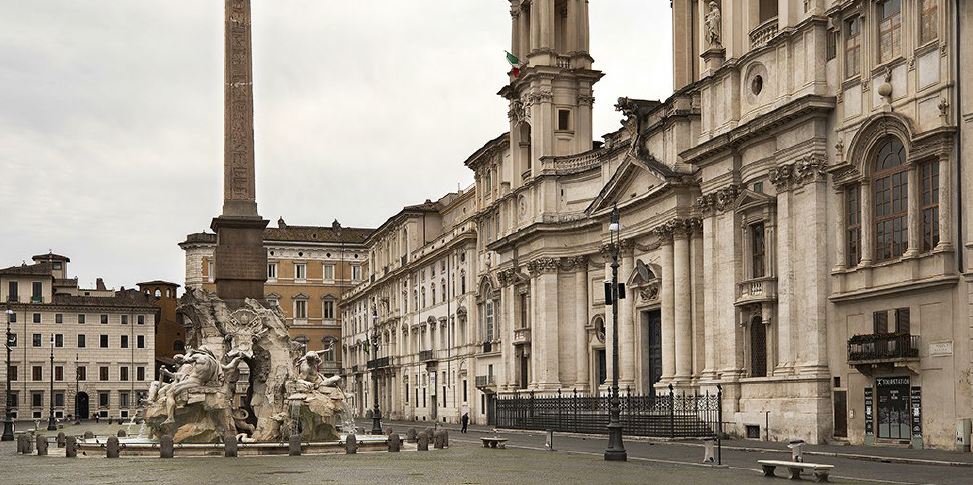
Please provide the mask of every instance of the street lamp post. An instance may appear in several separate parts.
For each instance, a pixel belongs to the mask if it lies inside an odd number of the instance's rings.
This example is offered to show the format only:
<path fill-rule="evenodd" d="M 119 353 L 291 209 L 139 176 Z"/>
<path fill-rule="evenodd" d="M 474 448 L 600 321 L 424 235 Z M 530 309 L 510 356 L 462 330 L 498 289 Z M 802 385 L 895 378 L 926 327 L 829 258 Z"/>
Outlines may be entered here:
<path fill-rule="evenodd" d="M 609 423 L 607 427 L 609 436 L 608 445 L 603 458 L 608 461 L 627 461 L 627 454 L 622 439 L 622 431 L 623 427 L 620 421 L 620 406 L 618 376 L 619 372 L 618 367 L 618 305 L 620 297 L 618 279 L 618 271 L 619 265 L 618 258 L 620 247 L 620 231 L 619 216 L 616 205 L 613 209 L 609 228 L 612 257 L 612 278 L 610 290 L 610 300 L 612 304 L 612 382 L 609 401 L 610 409 Z"/>
<path fill-rule="evenodd" d="M 373 367 L 372 371 L 373 379 L 374 401 L 373 421 L 372 434 L 377 435 L 383 434 L 381 423 L 381 416 L 379 400 L 378 379 L 378 322 L 377 309 L 373 309 L 373 326 L 372 345 Z"/>
<path fill-rule="evenodd" d="M 54 375 L 55 371 L 54 366 L 54 351 L 55 337 L 52 332 L 50 343 L 50 361 L 51 365 L 50 386 L 50 396 L 49 400 L 50 404 L 49 420 L 47 430 L 52 431 L 58 430 L 54 414 Z"/>
<path fill-rule="evenodd" d="M 5 410 L 4 427 L 2 437 L 0 437 L 0 441 L 13 441 L 14 438 L 13 431 L 12 408 L 11 403 L 11 347 L 13 343 L 13 337 L 11 331 L 11 320 L 14 313 L 10 308 L 8 303 L 5 313 L 7 317 L 6 338 L 6 397 Z"/>

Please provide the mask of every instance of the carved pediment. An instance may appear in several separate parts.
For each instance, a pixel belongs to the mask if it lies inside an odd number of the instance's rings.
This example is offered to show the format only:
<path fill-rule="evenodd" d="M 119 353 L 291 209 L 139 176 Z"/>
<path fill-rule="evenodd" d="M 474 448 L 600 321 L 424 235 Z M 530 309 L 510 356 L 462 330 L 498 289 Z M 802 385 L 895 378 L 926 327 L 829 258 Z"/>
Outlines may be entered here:
<path fill-rule="evenodd" d="M 737 198 L 733 205 L 733 209 L 740 212 L 759 207 L 762 207 L 770 205 L 776 205 L 776 197 L 767 194 L 755 192 L 748 189 L 744 189 Z"/>

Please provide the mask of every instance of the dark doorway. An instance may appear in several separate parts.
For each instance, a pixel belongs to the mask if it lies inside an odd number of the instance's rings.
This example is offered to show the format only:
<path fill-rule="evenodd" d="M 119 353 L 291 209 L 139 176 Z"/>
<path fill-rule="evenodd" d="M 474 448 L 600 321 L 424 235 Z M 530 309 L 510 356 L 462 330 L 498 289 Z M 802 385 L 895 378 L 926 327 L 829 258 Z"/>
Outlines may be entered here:
<path fill-rule="evenodd" d="M 89 397 L 86 392 L 79 392 L 76 397 L 76 411 L 78 418 L 85 420 L 89 419 L 90 410 Z"/>
<path fill-rule="evenodd" d="M 766 344 L 766 328 L 759 315 L 755 315 L 752 319 L 750 325 L 750 357 L 751 377 L 766 377 L 767 373 Z"/>
<path fill-rule="evenodd" d="M 835 390 L 833 399 L 834 411 L 834 437 L 847 437 L 847 391 L 841 390 L 842 391 Z"/>
<path fill-rule="evenodd" d="M 659 382 L 662 376 L 662 349 L 661 320 L 661 310 L 657 310 L 643 312 L 643 319 L 647 324 L 647 329 L 648 337 L 647 341 L 648 363 L 648 375 L 649 377 L 647 390 L 654 392 L 654 385 Z"/>
<path fill-rule="evenodd" d="M 597 358 L 597 385 L 602 385 L 606 383 L 607 377 L 607 363 L 606 350 L 604 349 L 595 350 Z"/>
<path fill-rule="evenodd" d="M 910 388 L 910 377 L 893 377 L 891 378 L 876 378 L 876 382 L 878 402 L 877 404 L 878 438 L 897 439 L 910 439 L 910 417 L 909 410 Z"/>
<path fill-rule="evenodd" d="M 487 424 L 492 426 L 496 424 L 495 414 L 495 395 L 491 394 L 485 394 L 486 400 L 486 404 Z"/>
<path fill-rule="evenodd" d="M 430 402 L 430 416 L 433 421 L 437 420 L 438 412 L 437 395 L 431 395 Z"/>
<path fill-rule="evenodd" d="M 529 368 L 530 364 L 529 357 L 523 353 L 523 350 L 521 350 L 520 361 L 519 363 L 520 367 L 519 371 L 519 389 L 526 389 L 528 385 L 529 381 Z"/>

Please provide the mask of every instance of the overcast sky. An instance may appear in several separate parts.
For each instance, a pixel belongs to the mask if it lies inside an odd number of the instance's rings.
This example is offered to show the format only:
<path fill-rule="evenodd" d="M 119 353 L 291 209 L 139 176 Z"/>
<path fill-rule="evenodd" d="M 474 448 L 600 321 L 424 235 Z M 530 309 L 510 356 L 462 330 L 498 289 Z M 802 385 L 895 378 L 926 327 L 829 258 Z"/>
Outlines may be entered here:
<path fill-rule="evenodd" d="M 184 255 L 177 245 L 189 233 L 203 231 L 221 210 L 223 134 L 223 0 L 0 0 L 0 268 L 17 264 L 49 249 L 72 258 L 71 274 L 87 287 L 99 276 L 114 288 L 154 279 L 184 283 Z M 336 218 L 345 226 L 376 227 L 399 209 L 471 184 L 473 174 L 461 163 L 485 142 L 508 130 L 507 103 L 495 93 L 507 82 L 504 52 L 510 41 L 509 3 L 502 0 L 253 0 L 257 196 L 259 213 L 275 225 L 279 216 L 294 225 L 328 225 Z M 619 96 L 664 99 L 671 93 L 671 30 L 668 0 L 594 0 L 590 2 L 593 58 L 606 76 L 595 87 L 595 139 L 618 128 L 619 117 L 612 107 Z"/>

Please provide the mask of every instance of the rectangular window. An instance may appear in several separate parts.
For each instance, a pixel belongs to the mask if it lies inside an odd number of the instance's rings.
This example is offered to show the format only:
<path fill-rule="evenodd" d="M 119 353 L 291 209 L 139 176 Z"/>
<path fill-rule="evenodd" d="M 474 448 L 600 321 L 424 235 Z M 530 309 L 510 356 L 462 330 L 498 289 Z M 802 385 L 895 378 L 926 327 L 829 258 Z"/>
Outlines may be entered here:
<path fill-rule="evenodd" d="M 99 339 L 100 344 L 100 348 L 108 348 L 109 344 L 109 336 L 107 335 L 100 335 L 100 341 Z"/>
<path fill-rule="evenodd" d="M 85 314 L 78 314 L 77 318 L 77 322 L 80 324 L 85 324 Z"/>
<path fill-rule="evenodd" d="M 857 185 L 846 189 L 846 198 L 846 249 L 847 263 L 848 267 L 854 267 L 858 265 L 861 259 L 861 187 Z"/>
<path fill-rule="evenodd" d="M 62 392 L 56 392 L 54 396 L 55 396 L 54 403 L 56 407 L 64 407 L 64 393 Z"/>
<path fill-rule="evenodd" d="M 76 371 L 77 375 L 77 380 L 82 381 L 86 381 L 86 367 L 84 366 L 79 366 Z"/>
<path fill-rule="evenodd" d="M 296 300 L 295 303 L 295 319 L 307 319 L 307 302 L 304 300 Z"/>
<path fill-rule="evenodd" d="M 751 226 L 752 254 L 752 278 L 760 278 L 765 276 L 765 232 L 763 223 L 759 223 Z"/>
<path fill-rule="evenodd" d="M 41 347 L 42 345 L 42 338 L 41 334 L 33 334 L 32 337 L 32 346 L 35 347 Z"/>
<path fill-rule="evenodd" d="M 489 299 L 484 305 L 485 337 L 484 335 L 485 341 L 492 341 L 493 339 L 494 316 L 493 313 L 493 302 Z"/>
<path fill-rule="evenodd" d="M 41 282 L 32 282 L 32 301 L 38 302 L 42 301 L 43 291 L 43 286 Z"/>
<path fill-rule="evenodd" d="M 129 323 L 128 316 L 129 315 L 121 315 L 121 323 L 122 325 L 126 325 Z"/>
<path fill-rule="evenodd" d="M 39 313 L 36 313 L 32 314 L 32 319 L 33 323 L 37 324 L 41 323 L 41 314 Z"/>
<path fill-rule="evenodd" d="M 17 323 L 17 314 L 15 313 L 13 313 L 8 315 L 8 321 L 11 323 Z"/>
<path fill-rule="evenodd" d="M 8 301 L 18 301 L 19 297 L 18 292 L 19 287 L 18 282 L 14 281 L 8 281 Z"/>
<path fill-rule="evenodd" d="M 877 5 L 879 22 L 879 60 L 883 63 L 889 61 L 901 54 L 901 0 L 887 0 Z"/>
<path fill-rule="evenodd" d="M 361 266 L 359 265 L 354 265 L 350 268 L 352 269 L 352 278 L 355 282 L 361 279 Z"/>
<path fill-rule="evenodd" d="M 145 379 L 145 367 L 139 365 L 136 369 L 136 379 L 139 381 L 144 381 Z"/>
<path fill-rule="evenodd" d="M 19 372 L 18 366 L 14 365 L 10 365 L 10 371 L 11 381 L 17 381 Z"/>
<path fill-rule="evenodd" d="M 55 317 L 55 323 L 58 324 L 62 324 L 63 322 L 63 314 L 56 314 Z"/>
<path fill-rule="evenodd" d="M 128 348 L 129 341 L 128 340 L 128 336 L 126 335 L 122 335 L 120 340 L 121 344 L 121 348 Z"/>
<path fill-rule="evenodd" d="M 269 263 L 268 266 L 268 279 L 276 279 L 277 277 L 277 263 Z"/>
<path fill-rule="evenodd" d="M 79 334 L 77 337 L 77 347 L 80 348 L 85 348 L 86 344 L 86 339 L 84 334 Z"/>
<path fill-rule="evenodd" d="M 921 164 L 921 203 L 922 225 L 922 251 L 930 251 L 938 245 L 940 237 L 939 228 L 939 162 L 934 161 Z"/>
<path fill-rule="evenodd" d="M 558 114 L 557 129 L 561 131 L 570 131 L 570 117 L 571 111 L 568 109 L 558 109 Z"/>
<path fill-rule="evenodd" d="M 11 407 L 15 409 L 19 407 L 19 395 L 16 391 L 12 391 L 10 394 L 11 403 Z M 12 417 L 16 418 L 16 413 L 12 413 L 15 415 Z"/>
<path fill-rule="evenodd" d="M 63 374 L 63 366 L 55 366 L 55 380 L 58 381 L 63 381 L 64 377 Z"/>
<path fill-rule="evenodd" d="M 136 341 L 137 339 L 136 345 L 138 349 L 144 349 L 145 347 L 145 338 L 143 335 L 140 335 L 136 336 Z"/>
<path fill-rule="evenodd" d="M 127 366 L 123 366 L 119 368 L 120 372 L 120 381 L 128 381 L 129 379 L 129 369 Z"/>
<path fill-rule="evenodd" d="M 335 310 L 334 308 L 335 302 L 331 300 L 327 300 L 323 302 L 323 319 L 335 319 Z"/>
<path fill-rule="evenodd" d="M 104 408 L 105 408 L 109 407 L 110 403 L 109 398 L 109 393 L 107 392 L 100 392 L 99 395 L 99 407 Z"/>
<path fill-rule="evenodd" d="M 837 45 L 838 41 L 839 33 L 838 31 L 830 30 L 827 34 L 827 60 L 831 60 L 836 58 L 837 52 Z"/>
<path fill-rule="evenodd" d="M 103 324 L 108 324 L 109 322 L 109 318 L 107 314 L 104 314 L 100 315 L 100 323 Z"/>
<path fill-rule="evenodd" d="M 900 308 L 895 310 L 895 317 L 896 333 L 902 333 L 906 334 L 910 333 L 911 329 L 910 320 L 910 308 Z"/>
<path fill-rule="evenodd" d="M 330 264 L 325 264 L 323 267 L 323 278 L 326 280 L 334 280 L 335 266 Z"/>
<path fill-rule="evenodd" d="M 32 369 L 32 380 L 35 381 L 42 381 L 43 379 L 42 372 L 43 374 L 42 367 L 43 366 L 33 366 Z"/>
<path fill-rule="evenodd" d="M 55 337 L 55 341 L 54 343 L 55 347 L 60 348 L 64 347 L 64 341 L 63 334 L 57 334 L 53 337 Z"/>
<path fill-rule="evenodd" d="M 143 315 L 138 315 L 137 318 L 137 324 L 142 325 L 145 323 L 145 316 Z"/>
<path fill-rule="evenodd" d="M 920 0 L 920 46 L 938 38 L 938 4 L 939 0 Z"/>
<path fill-rule="evenodd" d="M 105 366 L 101 366 L 99 369 L 99 379 L 102 381 L 108 381 L 109 379 L 109 367 Z"/>
<path fill-rule="evenodd" d="M 907 202 L 908 192 L 908 171 L 902 171 L 875 180 L 875 217 L 876 221 L 875 230 L 875 256 L 878 261 L 882 261 L 898 257 L 904 253 L 908 243 L 908 206 Z"/>
<path fill-rule="evenodd" d="M 18 335 L 14 333 L 11 333 L 9 346 L 12 347 L 17 347 L 18 343 Z"/>
<path fill-rule="evenodd" d="M 43 394 L 39 392 L 35 392 L 33 393 L 32 394 L 32 406 L 35 407 L 41 407 L 42 405 L 42 398 Z"/>
<path fill-rule="evenodd" d="M 119 406 L 124 408 L 129 406 L 129 392 L 120 391 L 119 394 Z"/>
<path fill-rule="evenodd" d="M 302 280 L 306 279 L 306 264 L 295 264 L 295 279 Z"/>
<path fill-rule="evenodd" d="M 845 77 L 850 78 L 860 74 L 861 64 L 860 50 L 861 48 L 860 32 L 861 28 L 861 18 L 856 16 L 845 21 Z"/>
<path fill-rule="evenodd" d="M 883 310 L 884 311 L 878 311 L 873 313 L 873 334 L 883 334 L 888 333 L 888 312 Z"/>

